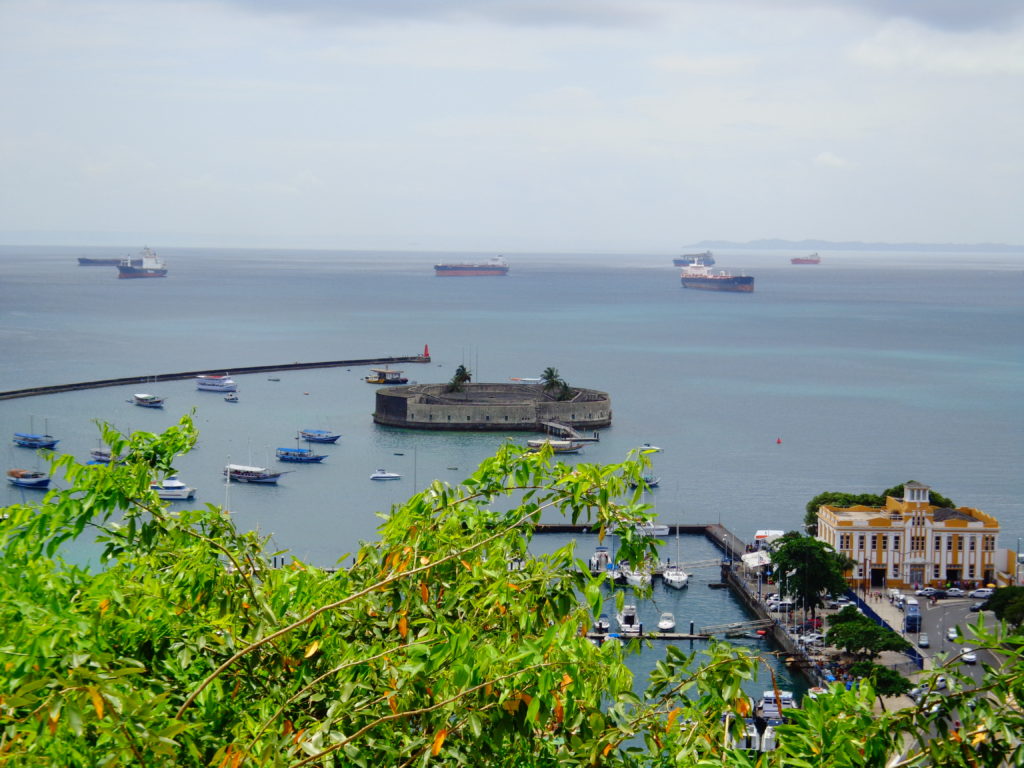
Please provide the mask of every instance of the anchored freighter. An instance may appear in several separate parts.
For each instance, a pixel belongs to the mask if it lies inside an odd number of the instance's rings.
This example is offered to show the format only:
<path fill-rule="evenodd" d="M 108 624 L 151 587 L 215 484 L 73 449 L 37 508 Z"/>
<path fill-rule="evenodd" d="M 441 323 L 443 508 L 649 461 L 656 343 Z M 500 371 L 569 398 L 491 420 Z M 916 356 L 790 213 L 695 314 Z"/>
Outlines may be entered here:
<path fill-rule="evenodd" d="M 487 263 L 441 263 L 434 266 L 435 276 L 504 276 L 509 272 L 509 266 L 503 257 L 492 257 Z"/>
<path fill-rule="evenodd" d="M 734 276 L 724 272 L 714 273 L 703 263 L 698 262 L 683 269 L 681 276 L 681 285 L 685 288 L 716 291 L 739 292 L 754 292 L 754 278 L 750 276 Z"/>

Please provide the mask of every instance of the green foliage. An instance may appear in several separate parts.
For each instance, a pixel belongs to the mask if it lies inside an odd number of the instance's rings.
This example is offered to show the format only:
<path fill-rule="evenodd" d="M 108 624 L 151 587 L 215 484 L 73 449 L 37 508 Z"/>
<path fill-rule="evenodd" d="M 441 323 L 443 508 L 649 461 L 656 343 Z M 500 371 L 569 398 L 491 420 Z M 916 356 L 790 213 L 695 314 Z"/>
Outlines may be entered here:
<path fill-rule="evenodd" d="M 929 489 L 929 503 L 937 507 L 942 508 L 955 509 L 956 505 L 952 500 L 940 494 L 933 490 Z M 884 497 L 903 498 L 905 482 L 881 492 L 884 504 Z M 916 481 L 906 481 L 910 483 Z"/>
<path fill-rule="evenodd" d="M 907 693 L 913 686 L 909 680 L 898 672 L 870 661 L 858 661 L 849 666 L 850 673 L 859 678 L 870 680 L 875 691 L 878 696 L 895 696 Z"/>
<path fill-rule="evenodd" d="M 456 369 L 452 378 L 446 386 L 447 392 L 459 392 L 463 391 L 465 384 L 470 382 L 472 378 L 471 372 L 464 365 L 460 364 Z"/>
<path fill-rule="evenodd" d="M 1020 626 L 1024 621 L 1024 587 L 1013 586 L 996 589 L 992 595 L 986 602 L 986 608 L 993 611 L 997 619 L 1006 621 L 1013 626 Z"/>
<path fill-rule="evenodd" d="M 635 563 L 656 553 L 656 542 L 635 534 L 635 525 L 651 515 L 626 488 L 645 468 L 639 460 L 608 466 L 552 463 L 551 458 L 506 447 L 457 487 L 436 482 L 385 516 L 377 540 L 360 545 L 351 566 L 329 572 L 299 562 L 274 570 L 261 536 L 236 530 L 230 517 L 215 506 L 173 512 L 149 490 L 149 479 L 172 473 L 175 458 L 195 441 L 194 427 L 188 417 L 163 435 L 120 435 L 104 426 L 104 440 L 129 460 L 118 466 L 84 466 L 65 456 L 55 462 L 72 487 L 49 492 L 38 505 L 8 507 L 0 524 L 0 663 L 0 763 L 15 766 L 415 766 L 507 765 L 528 766 L 881 766 L 906 747 L 903 766 L 1020 764 L 1021 714 L 1024 637 L 979 627 L 976 646 L 1006 649 L 1006 665 L 986 672 L 984 701 L 966 714 L 959 741 L 924 708 L 874 714 L 871 685 L 821 696 L 780 727 L 780 749 L 767 755 L 748 754 L 734 747 L 751 703 L 741 690 L 761 663 L 753 652 L 718 642 L 695 654 L 667 645 L 643 695 L 637 695 L 619 643 L 595 646 L 582 634 L 607 596 L 603 575 L 592 578 L 569 545 L 541 558 L 524 556 L 540 516 L 555 515 L 621 536 L 621 555 Z M 89 530 L 103 548 L 102 568 L 73 565 L 62 557 Z M 952 670 L 950 701 L 977 693 Z M 506 567 L 511 557 L 525 557 L 522 570 Z"/>
<path fill-rule="evenodd" d="M 805 507 L 804 527 L 810 535 L 815 535 L 817 530 L 817 517 L 818 509 L 824 505 L 845 508 L 856 506 L 879 507 L 885 506 L 886 497 L 902 498 L 905 484 L 901 483 L 878 494 L 854 494 L 830 491 L 821 493 L 810 500 Z M 956 508 L 953 501 L 930 489 L 929 494 L 930 503 L 941 508 Z"/>
<path fill-rule="evenodd" d="M 875 658 L 883 651 L 904 651 L 911 647 L 907 641 L 888 627 L 879 625 L 859 612 L 852 606 L 848 606 L 828 619 L 829 628 L 826 634 L 826 641 L 829 645 L 843 649 L 849 653 L 861 656 L 867 660 Z"/>
<path fill-rule="evenodd" d="M 813 612 L 822 604 L 822 596 L 842 594 L 847 589 L 844 573 L 848 567 L 848 560 L 829 545 L 814 538 L 790 532 L 774 542 L 771 555 L 774 572 L 785 594 L 796 597 Z"/>

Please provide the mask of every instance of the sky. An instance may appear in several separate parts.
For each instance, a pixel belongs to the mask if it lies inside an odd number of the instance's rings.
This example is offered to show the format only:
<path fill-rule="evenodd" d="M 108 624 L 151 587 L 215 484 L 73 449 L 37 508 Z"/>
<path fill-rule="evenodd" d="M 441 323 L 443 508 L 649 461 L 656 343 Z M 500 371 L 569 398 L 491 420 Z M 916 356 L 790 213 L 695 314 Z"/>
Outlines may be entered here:
<path fill-rule="evenodd" d="M 1024 244 L 1024 3 L 1019 0 L 0 0 L 0 244 L 252 247 L 405 250 L 669 253 L 701 240 L 820 239 L 839 241 Z"/>

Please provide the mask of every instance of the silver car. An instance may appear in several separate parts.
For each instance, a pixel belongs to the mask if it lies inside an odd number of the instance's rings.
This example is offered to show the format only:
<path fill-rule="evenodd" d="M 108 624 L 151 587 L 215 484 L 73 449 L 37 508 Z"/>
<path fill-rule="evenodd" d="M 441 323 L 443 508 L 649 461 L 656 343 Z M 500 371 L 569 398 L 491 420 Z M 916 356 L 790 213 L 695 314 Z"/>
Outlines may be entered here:
<path fill-rule="evenodd" d="M 925 648 L 930 647 L 930 642 L 927 633 L 921 633 L 918 638 L 917 643 L 918 647 Z"/>

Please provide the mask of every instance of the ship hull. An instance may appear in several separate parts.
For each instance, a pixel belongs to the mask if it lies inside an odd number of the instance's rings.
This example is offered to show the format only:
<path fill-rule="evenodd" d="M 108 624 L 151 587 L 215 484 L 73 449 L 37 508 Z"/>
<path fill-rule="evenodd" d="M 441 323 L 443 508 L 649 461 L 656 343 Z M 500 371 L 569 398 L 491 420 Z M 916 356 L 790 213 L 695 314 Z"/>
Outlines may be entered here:
<path fill-rule="evenodd" d="M 722 277 L 717 276 L 713 277 L 681 277 L 682 288 L 712 291 L 729 292 L 754 292 L 754 278 L 750 276 L 734 276 Z"/>
<path fill-rule="evenodd" d="M 480 267 L 469 265 L 439 265 L 434 267 L 436 276 L 505 276 L 508 272 L 508 267 Z"/>
<path fill-rule="evenodd" d="M 138 267 L 132 267 L 118 266 L 118 278 L 123 279 L 148 278 L 159 278 L 166 277 L 167 273 L 167 269 L 150 269 Z"/>

